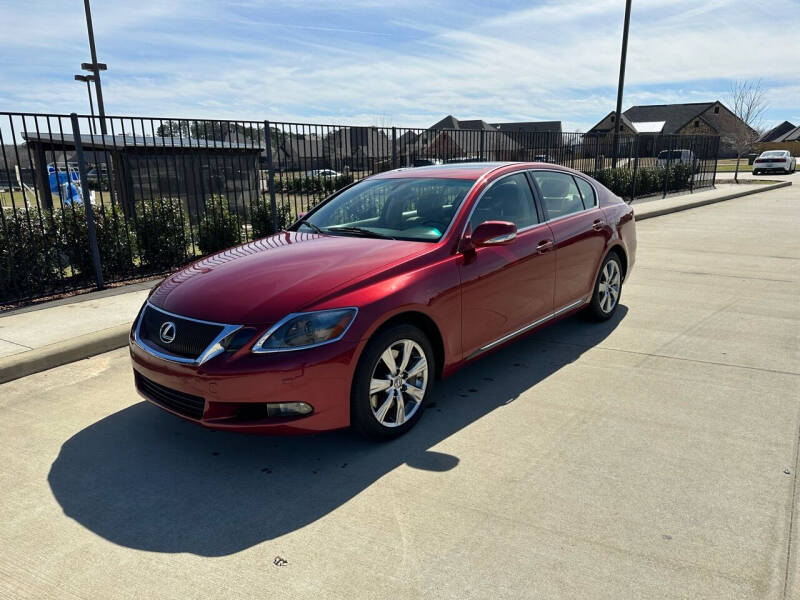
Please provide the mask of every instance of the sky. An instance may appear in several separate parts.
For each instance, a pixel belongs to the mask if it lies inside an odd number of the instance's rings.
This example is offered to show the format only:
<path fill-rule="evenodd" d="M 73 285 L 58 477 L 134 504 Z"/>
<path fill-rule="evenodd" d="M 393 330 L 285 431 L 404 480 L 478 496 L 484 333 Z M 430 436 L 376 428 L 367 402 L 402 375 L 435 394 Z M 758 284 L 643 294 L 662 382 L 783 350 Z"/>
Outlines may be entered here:
<path fill-rule="evenodd" d="M 587 130 L 614 108 L 625 0 L 459 1 L 297 0 L 94 0 L 92 9 L 99 60 L 110 65 L 102 80 L 107 114 L 167 117 L 217 118 L 419 127 L 429 126 L 446 115 L 490 121 L 562 120 L 565 131 Z M 633 0 L 623 110 L 631 105 L 728 100 L 732 80 L 761 79 L 769 106 L 764 119 L 765 127 L 787 120 L 800 125 L 800 0 Z M 90 62 L 83 5 L 80 0 L 0 0 L 0 111 L 88 113 L 86 85 L 73 80 L 82 62 Z"/>

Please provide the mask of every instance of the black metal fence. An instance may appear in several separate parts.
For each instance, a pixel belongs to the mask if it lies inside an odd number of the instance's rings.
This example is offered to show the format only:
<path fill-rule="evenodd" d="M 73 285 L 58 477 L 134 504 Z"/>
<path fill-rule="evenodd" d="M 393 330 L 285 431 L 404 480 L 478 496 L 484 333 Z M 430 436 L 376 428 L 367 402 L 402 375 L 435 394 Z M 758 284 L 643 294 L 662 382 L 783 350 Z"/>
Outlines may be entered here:
<path fill-rule="evenodd" d="M 616 160 L 611 136 L 577 133 L 345 126 L 249 121 L 108 117 L 101 123 L 98 118 L 74 115 L 0 113 L 0 306 L 166 273 L 198 257 L 244 242 L 260 238 L 281 229 L 332 192 L 354 181 L 391 168 L 474 161 L 546 161 L 571 167 L 591 175 L 629 201 L 642 196 L 711 186 L 714 182 L 719 138 L 707 136 L 620 135 Z"/>

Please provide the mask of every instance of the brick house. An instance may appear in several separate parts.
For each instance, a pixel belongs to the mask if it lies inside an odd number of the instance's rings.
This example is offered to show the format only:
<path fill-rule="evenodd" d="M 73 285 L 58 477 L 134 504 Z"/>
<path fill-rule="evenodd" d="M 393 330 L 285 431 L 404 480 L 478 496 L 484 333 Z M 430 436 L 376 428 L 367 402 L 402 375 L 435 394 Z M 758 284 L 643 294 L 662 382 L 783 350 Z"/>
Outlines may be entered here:
<path fill-rule="evenodd" d="M 427 156 L 433 156 L 451 161 L 478 160 L 481 155 L 481 132 L 485 132 L 483 136 L 483 160 L 530 160 L 532 154 L 542 148 L 562 146 L 561 121 L 489 123 L 479 119 L 471 120 L 461 120 L 449 115 L 420 133 L 405 132 L 401 137 L 400 155 L 407 162 Z"/>
<path fill-rule="evenodd" d="M 711 102 L 676 104 L 646 105 L 634 106 L 623 112 L 620 130 L 626 133 L 634 133 L 656 135 L 720 135 L 720 157 L 727 157 L 736 155 L 729 138 L 738 128 L 746 125 L 720 101 Z M 611 111 L 588 132 L 599 134 L 614 132 L 615 111 Z"/>

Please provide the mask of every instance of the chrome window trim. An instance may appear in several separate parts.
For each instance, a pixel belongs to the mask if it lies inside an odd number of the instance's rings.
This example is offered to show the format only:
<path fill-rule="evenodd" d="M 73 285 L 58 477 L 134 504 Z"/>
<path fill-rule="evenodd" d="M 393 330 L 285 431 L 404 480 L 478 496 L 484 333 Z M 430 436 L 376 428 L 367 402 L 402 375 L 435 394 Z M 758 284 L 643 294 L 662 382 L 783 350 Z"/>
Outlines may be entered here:
<path fill-rule="evenodd" d="M 197 358 L 193 359 L 170 354 L 157 349 L 143 341 L 140 336 L 140 328 L 144 310 L 140 311 L 134 332 L 134 342 L 144 351 L 158 358 L 171 362 L 195 366 L 200 366 L 225 350 L 220 343 L 227 337 L 240 329 L 242 325 L 228 325 L 223 323 L 201 320 L 180 315 L 158 308 L 147 300 L 143 309 L 151 308 L 165 315 L 190 321 L 208 325 L 221 326 L 222 330 L 212 341 Z"/>
<path fill-rule="evenodd" d="M 475 210 L 486 193 L 498 182 L 506 178 L 511 176 L 525 173 L 525 169 L 520 169 L 503 175 L 490 182 L 475 201 L 466 218 L 464 226 L 461 233 L 460 239 L 463 239 L 472 216 Z M 545 222 L 538 222 L 517 230 L 518 234 L 541 225 Z M 530 184 L 528 184 L 532 199 L 534 203 L 532 207 L 535 215 L 538 220 L 538 215 L 536 212 L 535 198 L 534 191 L 530 189 Z M 489 172 L 482 177 L 489 176 Z M 475 181 L 477 183 L 481 178 Z"/>
<path fill-rule="evenodd" d="M 483 346 L 471 354 L 468 358 L 470 359 L 504 342 L 512 339 L 539 325 L 544 323 L 571 309 L 587 302 L 587 297 L 583 297 L 578 300 L 567 305 L 541 318 L 518 329 L 495 340 Z"/>
<path fill-rule="evenodd" d="M 303 350 L 318 347 L 336 342 L 342 339 L 348 331 L 357 317 L 359 308 L 352 306 L 344 307 L 291 313 L 278 321 L 263 335 L 258 339 L 251 349 L 251 353 L 256 354 L 267 354 Z M 271 335 L 287 322 L 299 316 L 326 312 L 341 311 L 343 310 L 351 310 L 355 311 L 352 318 L 341 334 L 337 338 L 309 345 L 289 348 L 265 349 L 260 348 L 261 344 Z"/>

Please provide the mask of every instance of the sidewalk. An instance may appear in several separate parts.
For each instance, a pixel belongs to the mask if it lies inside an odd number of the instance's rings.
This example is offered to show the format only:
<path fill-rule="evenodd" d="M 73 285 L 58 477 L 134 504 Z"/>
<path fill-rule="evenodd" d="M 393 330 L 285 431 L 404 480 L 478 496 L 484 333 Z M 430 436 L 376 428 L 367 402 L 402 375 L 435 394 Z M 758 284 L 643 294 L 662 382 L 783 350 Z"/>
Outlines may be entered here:
<path fill-rule="evenodd" d="M 126 344 L 130 325 L 154 284 L 155 280 L 123 287 L 94 292 L 55 301 L 13 310 L 0 315 L 0 383 L 4 382 L 121 347 Z"/>
<path fill-rule="evenodd" d="M 0 383 L 126 346 L 130 325 L 156 280 L 100 291 L 14 310 L 0 315 Z M 641 220 L 756 193 L 760 193 L 790 185 L 789 180 L 778 184 L 767 185 L 761 184 L 723 184 L 712 190 L 670 196 L 664 199 L 657 197 L 634 202 L 636 220 Z"/>

